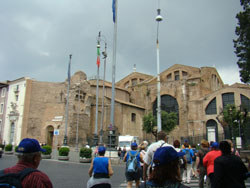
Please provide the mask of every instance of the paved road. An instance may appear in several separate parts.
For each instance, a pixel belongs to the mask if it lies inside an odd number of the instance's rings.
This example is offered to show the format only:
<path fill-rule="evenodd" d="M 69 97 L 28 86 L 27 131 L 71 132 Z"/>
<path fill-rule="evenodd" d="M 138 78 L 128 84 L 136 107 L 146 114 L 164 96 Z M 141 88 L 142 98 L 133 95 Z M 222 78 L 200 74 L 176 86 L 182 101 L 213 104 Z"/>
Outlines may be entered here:
<path fill-rule="evenodd" d="M 54 188 L 71 188 L 86 187 L 86 184 L 89 178 L 88 173 L 88 171 L 90 164 L 86 164 L 77 162 L 68 162 L 60 161 L 52 159 L 46 159 L 48 160 L 43 159 L 40 164 L 39 169 L 40 170 L 46 173 L 50 178 L 53 184 Z M 124 164 L 119 164 L 117 165 L 112 165 L 114 172 L 114 174 L 111 179 L 112 183 L 112 188 L 125 188 L 126 186 L 125 178 L 124 174 L 125 168 Z M 0 169 L 15 165 L 17 161 L 17 159 L 15 155 L 3 155 L 3 156 L 0 160 Z M 191 187 L 192 188 L 197 188 L 198 186 L 198 181 L 197 179 L 193 179 L 190 184 L 187 185 Z M 246 184 L 248 188 L 250 188 L 250 179 L 247 184 Z"/>

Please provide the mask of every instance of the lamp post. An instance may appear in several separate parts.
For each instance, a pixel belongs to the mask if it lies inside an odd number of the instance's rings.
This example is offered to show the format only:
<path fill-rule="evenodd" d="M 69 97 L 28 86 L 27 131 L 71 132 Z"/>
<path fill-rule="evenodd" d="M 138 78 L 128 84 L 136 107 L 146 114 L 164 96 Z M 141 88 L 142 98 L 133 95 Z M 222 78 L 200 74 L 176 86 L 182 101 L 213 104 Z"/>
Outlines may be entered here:
<path fill-rule="evenodd" d="M 157 57 L 157 131 L 160 132 L 162 128 L 161 125 L 161 104 L 160 87 L 160 67 L 159 50 L 159 24 L 162 20 L 163 19 L 161 15 L 160 14 L 160 10 L 158 7 L 157 11 L 157 15 L 155 19 L 156 19 L 157 23 L 157 34 L 156 45 L 157 49 L 156 47 Z"/>

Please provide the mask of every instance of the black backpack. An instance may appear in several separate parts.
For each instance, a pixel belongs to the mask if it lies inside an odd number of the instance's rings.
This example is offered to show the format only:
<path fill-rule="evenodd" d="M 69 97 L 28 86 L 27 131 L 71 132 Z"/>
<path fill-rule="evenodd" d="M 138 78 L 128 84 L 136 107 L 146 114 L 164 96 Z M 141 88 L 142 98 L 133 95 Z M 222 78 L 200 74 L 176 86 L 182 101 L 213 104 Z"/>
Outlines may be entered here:
<path fill-rule="evenodd" d="M 22 180 L 29 174 L 33 172 L 37 172 L 38 170 L 31 168 L 27 168 L 17 173 L 12 173 L 4 174 L 4 170 L 0 170 L 0 188 L 22 188 Z"/>

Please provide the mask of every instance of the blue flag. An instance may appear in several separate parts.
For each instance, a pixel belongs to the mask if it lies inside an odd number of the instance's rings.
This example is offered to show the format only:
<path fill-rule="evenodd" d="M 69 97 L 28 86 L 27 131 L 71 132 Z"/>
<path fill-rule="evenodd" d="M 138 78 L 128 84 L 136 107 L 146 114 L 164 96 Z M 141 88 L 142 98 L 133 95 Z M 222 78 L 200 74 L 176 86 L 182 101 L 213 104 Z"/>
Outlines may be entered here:
<path fill-rule="evenodd" d="M 113 22 L 115 23 L 116 22 L 115 18 L 116 16 L 115 17 L 116 13 L 116 8 L 114 7 L 116 7 L 115 3 L 116 5 L 116 0 L 113 0 L 112 6 L 113 16 Z"/>

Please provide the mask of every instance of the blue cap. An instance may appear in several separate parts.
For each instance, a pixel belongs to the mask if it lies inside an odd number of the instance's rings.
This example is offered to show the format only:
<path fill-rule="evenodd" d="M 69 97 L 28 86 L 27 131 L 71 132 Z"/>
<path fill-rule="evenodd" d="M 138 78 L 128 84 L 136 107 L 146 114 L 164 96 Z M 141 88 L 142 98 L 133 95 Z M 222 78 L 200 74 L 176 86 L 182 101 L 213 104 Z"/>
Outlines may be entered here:
<path fill-rule="evenodd" d="M 166 147 L 162 147 L 158 148 L 154 154 L 153 162 L 155 166 L 163 165 L 168 163 L 174 160 L 179 157 L 183 156 L 186 154 L 183 152 L 178 152 L 172 147 L 168 146 Z"/>
<path fill-rule="evenodd" d="M 213 148 L 219 148 L 219 144 L 217 142 L 213 142 L 211 146 Z"/>
<path fill-rule="evenodd" d="M 45 152 L 46 150 L 41 148 L 39 143 L 36 139 L 26 138 L 22 140 L 19 144 L 17 150 L 18 153 L 28 153 L 41 152 Z"/>
<path fill-rule="evenodd" d="M 98 149 L 98 153 L 102 153 L 106 151 L 106 148 L 103 146 L 99 146 Z"/>
<path fill-rule="evenodd" d="M 136 142 L 132 142 L 134 143 L 131 143 L 131 147 L 137 147 L 138 146 Z"/>

